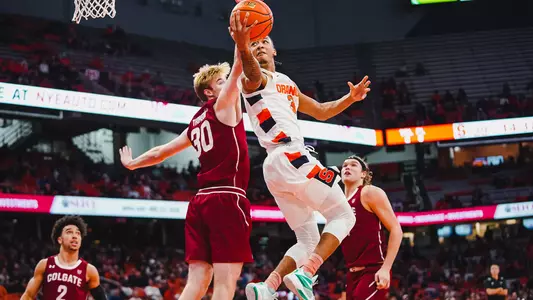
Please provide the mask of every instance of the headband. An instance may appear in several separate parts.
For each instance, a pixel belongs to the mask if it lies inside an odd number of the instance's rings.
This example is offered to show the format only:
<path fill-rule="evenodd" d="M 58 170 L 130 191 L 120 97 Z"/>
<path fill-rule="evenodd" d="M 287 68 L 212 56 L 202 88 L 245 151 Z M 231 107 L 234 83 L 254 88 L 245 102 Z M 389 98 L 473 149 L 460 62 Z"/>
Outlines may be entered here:
<path fill-rule="evenodd" d="M 355 155 L 352 155 L 347 158 L 348 159 L 353 159 L 357 160 L 360 164 L 362 168 L 362 171 L 367 171 L 368 169 L 367 164 L 359 157 Z"/>

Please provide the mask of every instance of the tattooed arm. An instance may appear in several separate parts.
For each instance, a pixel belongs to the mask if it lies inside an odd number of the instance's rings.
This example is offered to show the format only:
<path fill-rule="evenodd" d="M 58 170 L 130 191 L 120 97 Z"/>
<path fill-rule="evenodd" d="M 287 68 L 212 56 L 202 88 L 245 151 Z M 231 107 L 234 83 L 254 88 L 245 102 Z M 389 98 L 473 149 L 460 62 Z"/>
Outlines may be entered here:
<path fill-rule="evenodd" d="M 267 79 L 266 75 L 262 72 L 259 63 L 255 58 L 250 50 L 248 46 L 246 46 L 245 49 L 239 49 L 242 61 L 244 75 L 241 80 L 244 92 L 250 93 L 256 91 L 260 87 L 266 85 Z"/>
<path fill-rule="evenodd" d="M 253 55 L 250 49 L 250 31 L 255 25 L 257 21 L 250 26 L 246 26 L 249 14 L 248 12 L 243 20 L 240 19 L 240 12 L 236 11 L 231 15 L 229 31 L 238 49 L 242 61 L 243 71 L 243 75 L 241 80 L 244 92 L 249 93 L 253 92 L 266 83 L 267 79 L 266 75 L 262 73 L 259 63 Z"/>

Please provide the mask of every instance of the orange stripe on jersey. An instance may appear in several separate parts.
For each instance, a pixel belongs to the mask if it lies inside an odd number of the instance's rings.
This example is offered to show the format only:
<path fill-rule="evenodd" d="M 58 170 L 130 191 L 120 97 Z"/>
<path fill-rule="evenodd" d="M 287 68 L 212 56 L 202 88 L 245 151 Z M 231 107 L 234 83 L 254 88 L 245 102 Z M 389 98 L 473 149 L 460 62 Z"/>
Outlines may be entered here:
<path fill-rule="evenodd" d="M 304 164 L 309 162 L 309 160 L 307 156 L 303 155 L 299 152 L 294 152 L 296 153 L 285 153 L 290 162 L 294 167 L 298 169 L 299 168 Z"/>
<path fill-rule="evenodd" d="M 293 161 L 301 157 L 301 153 L 300 152 L 290 153 L 285 152 L 285 154 L 289 160 L 290 161 L 292 162 Z"/>
<path fill-rule="evenodd" d="M 261 124 L 270 118 L 271 118 L 271 114 L 269 110 L 266 108 L 265 107 L 258 115 L 257 113 L 257 117 L 259 120 L 260 124 Z"/>
<path fill-rule="evenodd" d="M 282 130 L 272 141 L 272 142 L 277 143 L 281 142 L 279 141 L 286 138 L 287 138 L 287 136 Z"/>
<path fill-rule="evenodd" d="M 312 170 L 308 173 L 307 178 L 311 179 L 312 178 L 316 176 L 321 170 L 321 168 L 317 165 L 315 165 Z"/>

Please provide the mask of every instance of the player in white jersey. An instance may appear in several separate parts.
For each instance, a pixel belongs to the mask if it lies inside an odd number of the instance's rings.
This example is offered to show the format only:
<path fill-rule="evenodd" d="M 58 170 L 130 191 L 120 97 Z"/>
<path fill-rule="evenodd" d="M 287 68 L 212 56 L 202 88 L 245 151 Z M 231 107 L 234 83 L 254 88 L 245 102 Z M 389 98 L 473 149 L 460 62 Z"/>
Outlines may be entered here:
<path fill-rule="evenodd" d="M 339 100 L 321 103 L 301 93 L 295 83 L 287 76 L 275 71 L 274 57 L 276 53 L 272 41 L 269 37 L 250 43 L 249 33 L 251 27 L 246 27 L 247 17 L 242 21 L 237 10 L 231 17 L 230 26 L 230 33 L 236 44 L 242 58 L 243 72 L 239 87 L 245 100 L 246 109 L 255 133 L 268 154 L 263 165 L 265 181 L 275 200 L 297 238 L 297 243 L 289 249 L 280 263 L 264 282 L 247 284 L 246 291 L 247 299 L 273 299 L 282 279 L 286 286 L 301 299 L 314 299 L 312 286 L 316 281 L 315 273 L 324 261 L 333 253 L 350 231 L 355 223 L 355 217 L 345 198 L 344 193 L 336 183 L 340 180 L 334 171 L 325 167 L 311 155 L 304 145 L 304 140 L 297 121 L 297 111 L 305 113 L 319 120 L 326 120 L 340 113 L 354 103 L 364 99 L 369 91 L 370 82 L 366 76 L 358 85 L 349 84 L 350 92 Z M 313 211 L 319 211 L 327 220 L 322 236 L 319 233 Z"/>

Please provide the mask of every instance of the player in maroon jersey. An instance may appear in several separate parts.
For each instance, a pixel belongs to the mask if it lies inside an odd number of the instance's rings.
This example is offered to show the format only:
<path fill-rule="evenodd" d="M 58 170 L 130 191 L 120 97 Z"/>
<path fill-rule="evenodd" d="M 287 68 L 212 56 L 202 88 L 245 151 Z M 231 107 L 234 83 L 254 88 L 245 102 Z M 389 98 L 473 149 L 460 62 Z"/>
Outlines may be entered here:
<path fill-rule="evenodd" d="M 357 220 L 348 237 L 345 238 L 341 245 L 348 271 L 346 288 L 345 299 L 365 300 L 370 299 L 385 299 L 390 283 L 391 268 L 398 252 L 401 242 L 403 233 L 386 194 L 381 188 L 371 185 L 372 173 L 365 162 L 357 156 L 350 156 L 344 161 L 341 172 L 342 180 L 345 185 L 345 194 Z M 382 224 L 389 232 L 388 244 L 386 243 L 384 230 Z"/>
<path fill-rule="evenodd" d="M 60 247 L 58 254 L 41 260 L 37 265 L 35 269 L 33 278 L 29 281 L 25 292 L 22 296 L 21 300 L 27 300 L 36 298 L 40 288 L 42 287 L 43 300 L 86 300 L 89 292 L 95 300 L 105 300 L 106 296 L 104 291 L 100 284 L 100 280 L 98 272 L 95 267 L 79 257 L 79 250 L 81 246 L 82 240 L 86 235 L 87 231 L 87 225 L 81 217 L 75 216 L 65 216 L 56 221 L 52 230 L 51 238 L 54 243 Z"/>
<path fill-rule="evenodd" d="M 197 96 L 205 102 L 191 121 L 187 129 L 179 136 L 165 145 L 158 146 L 132 160 L 131 149 L 126 146 L 120 150 L 122 164 L 130 170 L 155 165 L 174 155 L 192 145 L 199 157 L 201 167 L 198 176 L 199 191 L 189 204 L 185 222 L 186 249 L 186 259 L 189 264 L 189 272 L 187 284 L 181 296 L 185 299 L 200 299 L 206 292 L 214 273 L 214 299 L 230 299 L 234 297 L 236 282 L 240 274 L 243 263 L 253 261 L 249 240 L 251 229 L 250 204 L 245 194 L 248 184 L 250 168 L 247 143 L 242 116 L 242 111 L 237 82 L 242 70 L 242 66 L 237 50 L 232 71 L 227 63 L 202 67 L 194 77 L 194 86 Z"/>

